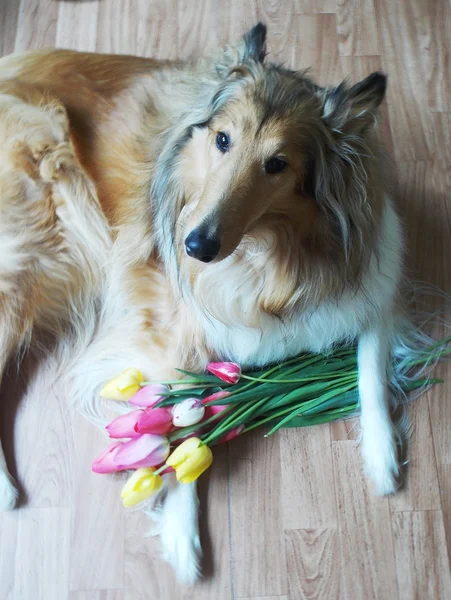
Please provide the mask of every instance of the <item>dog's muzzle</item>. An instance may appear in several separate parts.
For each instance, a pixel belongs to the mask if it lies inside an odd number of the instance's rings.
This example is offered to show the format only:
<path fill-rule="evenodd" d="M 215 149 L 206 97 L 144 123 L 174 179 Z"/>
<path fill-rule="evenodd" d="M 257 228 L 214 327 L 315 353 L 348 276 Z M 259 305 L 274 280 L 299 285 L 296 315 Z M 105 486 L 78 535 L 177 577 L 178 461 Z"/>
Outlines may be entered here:
<path fill-rule="evenodd" d="M 213 238 L 203 235 L 196 229 L 189 234 L 185 240 L 185 250 L 187 255 L 200 261 L 207 263 L 212 261 L 218 255 L 220 248 L 220 243 L 217 238 Z"/>

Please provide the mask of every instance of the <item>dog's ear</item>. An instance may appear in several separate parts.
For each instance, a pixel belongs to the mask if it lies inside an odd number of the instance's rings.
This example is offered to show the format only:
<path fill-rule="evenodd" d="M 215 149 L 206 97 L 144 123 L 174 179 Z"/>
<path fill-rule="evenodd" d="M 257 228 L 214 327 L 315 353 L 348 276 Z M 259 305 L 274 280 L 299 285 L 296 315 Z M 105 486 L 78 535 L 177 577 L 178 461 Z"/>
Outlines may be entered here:
<path fill-rule="evenodd" d="M 248 61 L 252 60 L 256 62 L 263 62 L 266 54 L 266 39 L 267 27 L 262 23 L 260 22 L 244 35 L 244 43 L 243 60 Z"/>
<path fill-rule="evenodd" d="M 382 101 L 386 90 L 386 76 L 380 73 L 374 73 L 351 88 L 344 82 L 334 89 L 321 90 L 320 95 L 322 99 L 322 120 L 326 127 L 324 131 L 325 135 L 317 138 L 318 146 L 312 150 L 312 154 L 306 163 L 303 190 L 314 197 L 332 219 L 333 226 L 330 231 L 339 239 L 347 257 L 354 240 L 364 250 L 365 238 L 360 236 L 361 231 L 367 231 L 368 215 L 372 208 L 372 199 L 382 187 L 374 180 L 379 170 L 371 168 L 376 159 L 378 147 L 367 134 L 376 124 L 378 108 Z"/>
<path fill-rule="evenodd" d="M 386 91 L 387 79 L 384 74 L 376 72 L 350 88 L 344 82 L 337 87 L 327 91 L 324 96 L 323 111 L 322 117 L 324 121 L 334 133 L 362 134 L 376 122 L 377 110 L 383 99 Z"/>
<path fill-rule="evenodd" d="M 236 46 L 226 46 L 218 58 L 214 59 L 215 68 L 218 74 L 225 78 L 242 76 L 245 72 L 242 68 L 252 62 L 263 62 L 266 54 L 266 25 L 259 23 L 246 33 L 240 43 Z"/>

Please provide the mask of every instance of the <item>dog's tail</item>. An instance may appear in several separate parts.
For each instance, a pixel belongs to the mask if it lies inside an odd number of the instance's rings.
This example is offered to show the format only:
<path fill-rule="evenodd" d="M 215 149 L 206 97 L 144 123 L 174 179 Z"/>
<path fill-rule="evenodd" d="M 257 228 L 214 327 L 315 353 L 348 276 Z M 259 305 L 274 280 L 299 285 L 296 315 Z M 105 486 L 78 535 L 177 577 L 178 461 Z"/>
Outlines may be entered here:
<path fill-rule="evenodd" d="M 392 359 L 390 364 L 389 381 L 392 391 L 391 397 L 395 409 L 401 409 L 397 428 L 401 436 L 401 440 L 410 433 L 411 424 L 407 412 L 404 408 L 413 400 L 425 393 L 437 380 L 437 368 L 440 362 L 451 359 L 451 324 L 447 315 L 451 306 L 451 298 L 443 291 L 429 284 L 411 282 L 405 295 L 410 308 L 406 313 L 396 319 L 392 344 Z M 431 307 L 438 304 L 436 310 Z"/>

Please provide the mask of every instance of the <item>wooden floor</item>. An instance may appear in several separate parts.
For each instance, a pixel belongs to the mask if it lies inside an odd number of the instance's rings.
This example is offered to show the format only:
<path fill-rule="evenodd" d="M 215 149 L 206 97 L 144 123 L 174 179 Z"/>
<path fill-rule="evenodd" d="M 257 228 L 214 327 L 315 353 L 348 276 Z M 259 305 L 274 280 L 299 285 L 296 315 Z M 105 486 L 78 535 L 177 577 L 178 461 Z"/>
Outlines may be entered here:
<path fill-rule="evenodd" d="M 217 453 L 214 467 L 202 478 L 203 542 L 206 553 L 205 581 L 189 591 L 177 589 L 172 572 L 158 558 L 158 541 L 143 537 L 148 525 L 141 514 L 125 512 L 118 500 L 121 481 L 90 474 L 90 464 L 105 442 L 99 433 L 71 411 L 62 391 L 53 385 L 51 372 L 40 366 L 31 379 L 12 380 L 3 388 L 2 427 L 6 433 L 14 425 L 14 437 L 9 433 L 9 461 L 15 450 L 15 471 L 29 498 L 17 512 L 0 515 L 0 598 L 11 600 L 171 600 L 194 598 L 198 600 L 258 599 L 273 600 L 443 600 L 451 598 L 451 369 L 440 369 L 447 382 L 416 402 L 413 412 L 414 431 L 408 454 L 408 476 L 405 488 L 394 498 L 372 498 L 364 480 L 352 423 L 281 432 L 268 440 L 259 433 L 235 442 Z M 349 75 L 353 80 L 381 68 L 390 75 L 388 97 L 384 109 L 384 132 L 394 166 L 394 189 L 404 212 L 410 249 L 409 260 L 412 276 L 451 291 L 451 5 L 445 0 L 31 0 L 0 0 L 0 53 L 54 46 L 172 58 L 215 48 L 218 43 L 234 41 L 259 19 L 268 23 L 271 57 L 298 69 L 311 66 L 320 83 L 334 83 Z"/>

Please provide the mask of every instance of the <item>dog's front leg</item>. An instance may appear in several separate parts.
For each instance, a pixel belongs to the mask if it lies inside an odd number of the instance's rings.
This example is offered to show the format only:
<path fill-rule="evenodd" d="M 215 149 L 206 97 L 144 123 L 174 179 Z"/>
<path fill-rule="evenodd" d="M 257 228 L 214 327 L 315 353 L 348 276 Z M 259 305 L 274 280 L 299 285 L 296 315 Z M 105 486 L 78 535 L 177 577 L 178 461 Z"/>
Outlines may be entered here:
<path fill-rule="evenodd" d="M 361 448 L 367 474 L 373 483 L 375 493 L 381 495 L 390 494 L 396 491 L 399 472 L 396 437 L 396 432 L 391 420 L 387 384 L 387 369 L 389 357 L 390 335 L 390 327 L 381 324 L 361 334 L 358 345 L 358 368 L 359 372 L 358 381 L 361 409 L 361 427 L 362 433 Z"/>
<path fill-rule="evenodd" d="M 180 483 L 176 480 L 175 473 L 171 473 L 164 476 L 167 495 L 161 507 L 153 515 L 157 525 L 155 533 L 159 533 L 161 542 L 163 557 L 174 569 L 179 583 L 186 584 L 193 584 L 200 576 L 200 561 L 202 553 L 199 535 L 199 503 L 197 493 L 197 482 L 189 483 Z"/>

